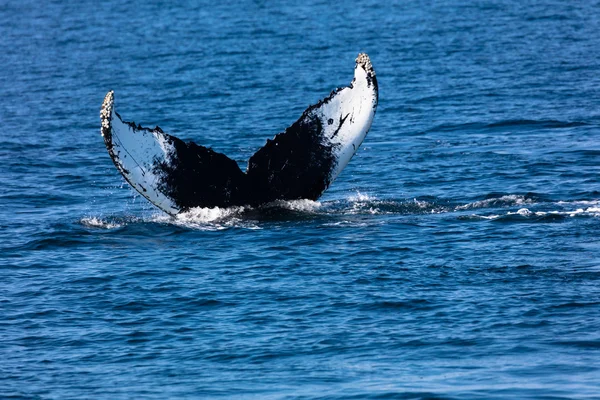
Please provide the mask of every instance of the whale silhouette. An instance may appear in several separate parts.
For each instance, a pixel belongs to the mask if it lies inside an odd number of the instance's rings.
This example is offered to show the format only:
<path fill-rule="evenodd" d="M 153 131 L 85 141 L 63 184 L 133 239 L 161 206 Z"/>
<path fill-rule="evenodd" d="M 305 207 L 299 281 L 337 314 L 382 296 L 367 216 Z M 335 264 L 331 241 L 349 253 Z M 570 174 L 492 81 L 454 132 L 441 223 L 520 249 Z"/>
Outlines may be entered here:
<path fill-rule="evenodd" d="M 218 152 L 191 142 L 185 142 L 157 127 L 150 129 L 123 120 L 114 108 L 114 93 L 111 89 L 106 95 L 100 111 L 102 136 L 111 159 L 129 184 L 154 205 L 169 214 L 174 215 L 196 207 L 256 206 L 278 200 L 317 199 L 333 182 L 348 163 L 363 141 L 371 126 L 378 103 L 378 86 L 375 72 L 367 54 L 362 53 L 357 56 L 353 79 L 349 86 L 333 90 L 328 97 L 307 108 L 299 119 L 284 131 L 271 139 L 250 158 L 245 173 L 240 169 L 237 162 Z"/>

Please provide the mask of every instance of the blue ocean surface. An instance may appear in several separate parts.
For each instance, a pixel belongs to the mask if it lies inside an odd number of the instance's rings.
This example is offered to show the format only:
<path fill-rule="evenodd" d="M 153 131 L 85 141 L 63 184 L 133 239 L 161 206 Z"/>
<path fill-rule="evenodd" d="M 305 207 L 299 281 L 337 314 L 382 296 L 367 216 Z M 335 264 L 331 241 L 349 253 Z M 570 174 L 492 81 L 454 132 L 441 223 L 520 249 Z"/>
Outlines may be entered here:
<path fill-rule="evenodd" d="M 163 399 L 167 398 L 352 399 L 588 399 L 600 397 L 600 8 L 598 1 L 399 2 L 249 1 L 231 2 L 73 1 L 0 1 L 0 139 L 0 399 Z M 247 159 L 270 138 L 294 122 L 306 107 L 351 81 L 357 53 L 367 51 L 376 70 L 380 89 L 379 105 L 371 131 L 353 160 L 319 201 L 282 202 L 260 208 L 196 209 L 176 218 L 164 214 L 131 189 L 112 164 L 100 135 L 99 109 L 105 94 L 113 88 L 117 110 L 124 118 L 208 146 L 235 159 L 244 170 Z"/>

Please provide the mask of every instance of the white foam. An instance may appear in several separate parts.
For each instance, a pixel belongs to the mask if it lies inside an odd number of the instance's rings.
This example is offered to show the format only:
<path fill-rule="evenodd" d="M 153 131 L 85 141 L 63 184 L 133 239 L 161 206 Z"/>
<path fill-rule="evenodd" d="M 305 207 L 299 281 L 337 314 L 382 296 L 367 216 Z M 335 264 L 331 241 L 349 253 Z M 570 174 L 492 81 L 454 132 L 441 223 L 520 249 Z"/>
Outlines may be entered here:
<path fill-rule="evenodd" d="M 526 208 L 522 208 L 515 212 L 508 212 L 507 215 L 513 215 L 530 216 L 536 214 Z"/>
<path fill-rule="evenodd" d="M 579 215 L 590 215 L 596 217 L 600 216 L 600 207 L 589 207 L 585 209 L 581 208 L 578 209 L 573 211 L 568 211 L 564 213 L 572 217 Z"/>
<path fill-rule="evenodd" d="M 211 208 L 195 207 L 183 213 L 178 214 L 174 219 L 177 221 L 185 223 L 207 223 L 230 218 L 234 217 L 244 211 L 244 207 L 235 207 L 223 208 L 217 207 Z"/>
<path fill-rule="evenodd" d="M 581 200 L 577 201 L 558 201 L 557 204 L 560 205 L 598 205 L 600 204 L 600 200 L 589 200 L 591 201 L 585 200 Z"/>
<path fill-rule="evenodd" d="M 343 220 L 345 221 L 330 222 L 324 223 L 323 226 L 332 227 L 348 226 L 357 227 L 365 227 L 369 226 L 369 224 L 363 221 L 359 221 Z"/>
<path fill-rule="evenodd" d="M 348 201 L 355 203 L 353 202 L 366 202 L 376 200 L 376 197 L 361 193 L 358 190 L 355 195 L 348 197 Z"/>
<path fill-rule="evenodd" d="M 503 215 L 487 215 L 489 216 L 473 214 L 469 216 L 472 218 L 477 218 L 491 220 L 497 219 L 503 216 L 518 215 L 525 217 L 540 217 L 548 215 L 553 215 L 573 217 L 579 216 L 588 217 L 600 217 L 600 207 L 588 207 L 586 208 L 580 208 L 573 210 L 563 210 L 541 211 L 533 211 L 527 208 L 522 208 L 515 212 L 514 211 L 510 211 Z"/>
<path fill-rule="evenodd" d="M 431 212 L 434 213 L 435 207 L 435 205 L 426 201 L 421 201 L 415 198 L 414 200 L 413 198 L 414 203 L 416 204 L 418 208 L 423 209 L 431 208 L 432 209 Z"/>
<path fill-rule="evenodd" d="M 366 208 L 362 207 L 360 203 L 354 203 L 352 208 L 349 212 L 349 214 L 359 214 L 366 213 L 371 214 L 373 215 L 382 213 L 382 211 L 376 208 L 372 207 L 370 207 Z"/>
<path fill-rule="evenodd" d="M 495 214 L 491 215 L 482 215 L 472 214 L 467 217 L 468 218 L 479 219 L 490 220 L 494 220 L 501 217 L 500 216 L 500 215 Z"/>
<path fill-rule="evenodd" d="M 214 231 L 227 229 L 233 227 L 240 227 L 250 229 L 261 229 L 249 222 L 244 221 L 239 215 L 244 209 L 243 207 L 221 208 L 202 208 L 198 207 L 189 210 L 176 216 L 168 216 L 164 214 L 154 214 L 149 221 L 153 222 L 174 225 L 196 230 L 207 231 Z"/>
<path fill-rule="evenodd" d="M 455 207 L 455 210 L 463 210 L 479 208 L 485 208 L 495 204 L 496 203 L 504 203 L 508 206 L 509 205 L 515 205 L 532 204 L 533 201 L 521 195 L 505 195 L 500 197 L 487 199 L 466 204 Z"/>
<path fill-rule="evenodd" d="M 315 212 L 323 206 L 320 202 L 306 199 L 301 199 L 299 200 L 277 201 L 271 204 L 279 207 L 294 211 L 309 212 Z"/>
<path fill-rule="evenodd" d="M 484 219 L 487 219 L 491 220 L 496 219 L 500 217 L 499 215 L 492 215 L 488 216 L 479 216 Z"/>
<path fill-rule="evenodd" d="M 357 190 L 356 195 L 352 195 L 348 197 L 348 201 L 352 207 L 345 214 L 357 214 L 368 213 L 373 215 L 381 213 L 379 209 L 375 207 L 369 206 L 369 203 L 376 201 L 376 197 L 361 193 Z"/>
<path fill-rule="evenodd" d="M 124 226 L 121 224 L 105 221 L 99 218 L 95 217 L 86 217 L 81 219 L 80 223 L 81 223 L 86 226 L 91 227 L 101 228 L 108 229 L 112 229 L 122 227 L 120 226 Z"/>

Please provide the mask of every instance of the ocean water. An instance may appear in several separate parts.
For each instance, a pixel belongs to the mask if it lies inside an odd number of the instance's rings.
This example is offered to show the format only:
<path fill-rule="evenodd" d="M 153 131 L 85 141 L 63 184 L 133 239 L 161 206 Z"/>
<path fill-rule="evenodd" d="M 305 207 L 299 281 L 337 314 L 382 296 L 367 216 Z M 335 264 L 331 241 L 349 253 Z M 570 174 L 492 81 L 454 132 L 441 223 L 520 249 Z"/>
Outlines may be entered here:
<path fill-rule="evenodd" d="M 232 398 L 280 399 L 405 398 L 409 399 L 600 398 L 600 4 L 596 2 L 450 1 L 432 2 L 288 2 L 242 1 L 237 3 L 134 1 L 22 1 L 0 1 L 0 123 L 0 398 L 97 399 Z M 373 127 L 355 158 L 319 201 L 282 202 L 261 208 L 195 209 L 175 219 L 165 215 L 129 188 L 112 164 L 100 136 L 99 109 L 106 91 L 115 89 L 116 107 L 124 118 L 212 147 L 242 164 L 268 139 L 296 120 L 307 106 L 350 82 L 357 53 L 369 53 L 378 76 L 381 97 Z"/>

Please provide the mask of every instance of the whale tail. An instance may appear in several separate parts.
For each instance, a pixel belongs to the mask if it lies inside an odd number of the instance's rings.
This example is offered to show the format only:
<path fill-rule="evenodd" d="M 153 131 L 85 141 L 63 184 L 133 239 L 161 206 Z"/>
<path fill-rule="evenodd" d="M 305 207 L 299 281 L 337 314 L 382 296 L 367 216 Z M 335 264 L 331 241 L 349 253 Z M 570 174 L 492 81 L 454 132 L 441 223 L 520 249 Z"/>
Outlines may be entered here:
<path fill-rule="evenodd" d="M 371 125 L 378 102 L 378 87 L 375 72 L 367 55 L 363 53 L 356 60 L 353 80 L 349 86 L 332 91 L 329 96 L 306 109 L 300 118 L 283 132 L 271 139 L 250 158 L 246 172 L 241 171 L 236 162 L 225 155 L 191 142 L 187 143 L 162 131 L 158 126 L 153 129 L 145 128 L 132 122 L 123 121 L 114 106 L 114 92 L 110 91 L 105 97 L 100 113 L 102 134 L 109 154 L 116 167 L 131 186 L 157 207 L 171 215 L 196 207 L 223 207 L 241 205 L 257 205 L 277 200 L 317 199 L 337 177 L 350 160 L 364 139 Z"/>

